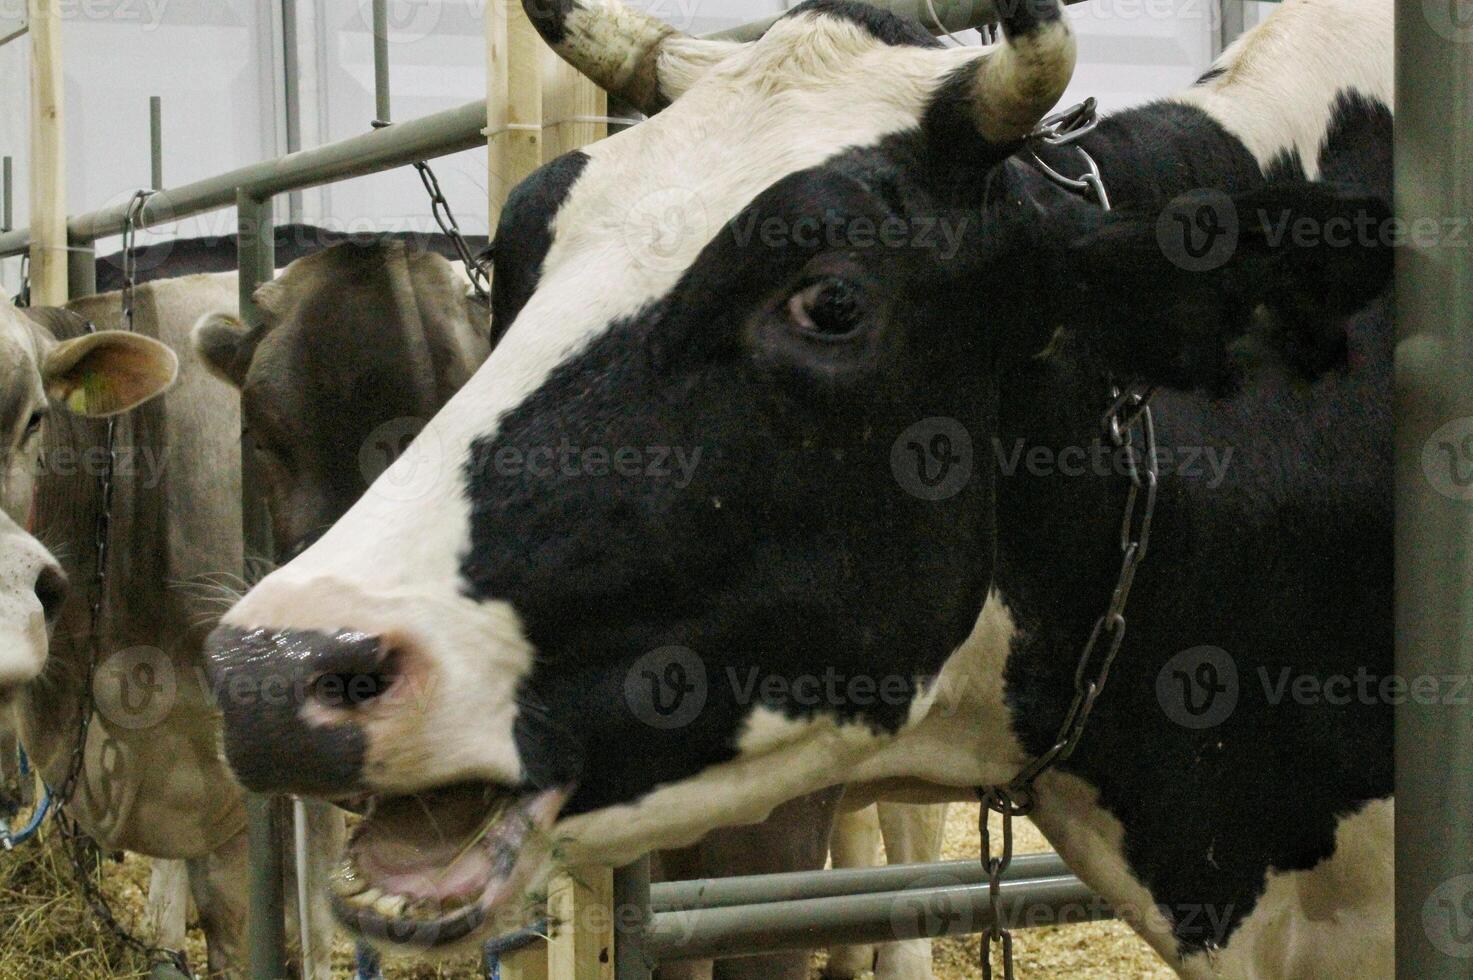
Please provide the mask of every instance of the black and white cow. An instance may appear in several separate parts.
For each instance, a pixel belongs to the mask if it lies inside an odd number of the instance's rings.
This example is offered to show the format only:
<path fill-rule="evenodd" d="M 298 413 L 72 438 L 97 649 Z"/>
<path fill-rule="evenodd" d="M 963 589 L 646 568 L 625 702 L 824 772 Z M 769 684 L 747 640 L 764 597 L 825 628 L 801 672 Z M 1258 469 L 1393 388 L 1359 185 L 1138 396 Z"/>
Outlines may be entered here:
<path fill-rule="evenodd" d="M 1005 5 L 1005 43 L 988 50 L 939 48 L 913 23 L 843 0 L 810 0 L 749 46 L 698 41 L 607 0 L 528 6 L 548 43 L 597 82 L 655 114 L 648 122 L 544 167 L 511 195 L 497 235 L 494 354 L 390 470 L 319 542 L 252 590 L 210 640 L 233 771 L 253 789 L 374 798 L 334 898 L 345 925 L 413 948 L 440 948 L 514 920 L 555 860 L 613 863 L 763 815 L 780 802 L 837 782 L 875 782 L 953 798 L 1009 779 L 1052 742 L 1074 690 L 1077 656 L 1116 584 L 1127 479 L 1099 442 L 1113 383 L 1155 383 L 1158 444 L 1175 455 L 1162 474 L 1151 551 L 1135 580 L 1126 640 L 1078 750 L 1038 781 L 1035 819 L 1066 859 L 1186 977 L 1387 976 L 1391 972 L 1391 708 L 1378 698 L 1305 697 L 1305 683 L 1391 672 L 1389 249 L 1380 246 L 1389 193 L 1391 10 L 1388 0 L 1291 0 L 1181 96 L 1110 117 L 1079 143 L 1097 160 L 1117 210 L 1112 213 L 1046 179 L 1021 142 L 1070 81 L 1075 45 L 1055 0 Z M 1049 162 L 1077 172 L 1074 150 L 1055 148 Z"/>

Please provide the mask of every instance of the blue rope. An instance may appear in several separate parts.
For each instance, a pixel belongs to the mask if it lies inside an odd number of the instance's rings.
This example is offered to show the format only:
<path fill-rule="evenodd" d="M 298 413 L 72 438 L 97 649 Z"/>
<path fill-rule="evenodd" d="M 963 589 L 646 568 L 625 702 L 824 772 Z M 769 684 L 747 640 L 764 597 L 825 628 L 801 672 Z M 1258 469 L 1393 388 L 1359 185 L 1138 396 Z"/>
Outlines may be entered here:
<path fill-rule="evenodd" d="M 43 783 L 41 798 L 26 825 L 17 832 L 0 831 L 0 847 L 7 851 L 30 840 L 36 833 L 51 810 L 52 796 L 49 788 Z M 22 779 L 30 775 L 31 769 L 25 752 L 22 748 L 19 753 L 19 771 Z"/>

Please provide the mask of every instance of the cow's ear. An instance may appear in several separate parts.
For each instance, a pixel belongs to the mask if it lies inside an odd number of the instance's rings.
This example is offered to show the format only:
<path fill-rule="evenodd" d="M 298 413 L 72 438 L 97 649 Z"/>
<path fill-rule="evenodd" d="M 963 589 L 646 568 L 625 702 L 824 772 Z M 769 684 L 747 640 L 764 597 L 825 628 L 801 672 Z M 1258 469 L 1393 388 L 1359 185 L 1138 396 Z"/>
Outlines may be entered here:
<path fill-rule="evenodd" d="M 238 318 L 227 313 L 211 313 L 202 317 L 191 330 L 191 343 L 199 359 L 213 375 L 238 389 L 243 387 L 254 349 L 250 331 Z"/>
<path fill-rule="evenodd" d="M 59 343 L 43 356 L 42 375 L 48 395 L 74 413 L 92 417 L 105 417 L 125 412 L 163 393 L 172 385 L 178 374 L 178 358 L 170 348 L 156 340 L 126 331 L 104 330 Z"/>
<path fill-rule="evenodd" d="M 1213 192 L 1183 195 L 1160 210 L 1075 213 L 1063 248 L 1055 252 L 1049 284 L 1055 319 L 1081 338 L 1092 356 L 1120 379 L 1187 388 L 1216 388 L 1232 378 L 1231 344 L 1256 326 L 1261 310 L 1271 315 L 1267 339 L 1300 371 L 1311 376 L 1336 365 L 1345 353 L 1345 318 L 1385 290 L 1392 272 L 1392 250 L 1388 235 L 1390 211 L 1383 199 L 1322 184 L 1288 183 L 1234 196 Z"/>

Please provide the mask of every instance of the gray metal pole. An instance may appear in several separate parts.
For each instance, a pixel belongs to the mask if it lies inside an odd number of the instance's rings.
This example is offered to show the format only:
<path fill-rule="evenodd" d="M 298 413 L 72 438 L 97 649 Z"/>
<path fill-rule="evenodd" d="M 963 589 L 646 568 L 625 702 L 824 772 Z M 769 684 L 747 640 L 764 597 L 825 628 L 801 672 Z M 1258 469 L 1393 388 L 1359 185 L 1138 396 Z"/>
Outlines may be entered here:
<path fill-rule="evenodd" d="M 387 0 L 374 0 L 372 9 L 375 75 L 376 121 L 386 125 L 392 121 L 391 108 L 389 48 L 389 24 L 387 8 Z"/>
<path fill-rule="evenodd" d="M 1244 32 L 1246 21 L 1246 0 L 1218 0 L 1217 9 L 1219 19 L 1216 52 L 1218 55 Z"/>
<path fill-rule="evenodd" d="M 917 938 L 977 934 L 991 923 L 988 885 L 943 884 L 930 888 L 757 905 L 656 913 L 646 934 L 646 948 L 659 963 L 818 948 L 835 944 L 864 944 Z M 1078 923 L 1112 917 L 1110 906 L 1074 876 L 1006 882 L 1002 886 L 1001 912 L 1009 928 Z"/>
<path fill-rule="evenodd" d="M 162 105 L 161 96 L 151 96 L 150 101 L 151 174 L 151 187 L 156 191 L 164 190 L 163 164 Z"/>
<path fill-rule="evenodd" d="M 986 869 L 977 859 L 945 862 L 898 865 L 870 868 L 830 869 L 819 876 L 807 871 L 661 883 L 652 886 L 650 906 L 656 913 L 686 909 L 701 909 L 853 895 L 877 892 L 896 892 L 933 886 L 940 882 L 959 884 L 979 884 L 987 882 Z M 1017 855 L 1003 876 L 1004 881 L 1048 878 L 1069 875 L 1069 869 L 1056 853 Z"/>
<path fill-rule="evenodd" d="M 613 876 L 613 904 L 615 931 L 614 946 L 614 980 L 651 980 L 654 962 L 648 955 L 645 946 L 645 935 L 650 922 L 650 861 L 647 855 L 629 865 L 615 869 Z"/>
<path fill-rule="evenodd" d="M 254 980 L 281 980 L 287 976 L 286 947 L 284 912 L 284 870 L 281 834 L 284 824 L 280 799 L 250 794 L 246 798 L 250 864 L 249 879 L 250 895 L 248 929 L 250 977 Z"/>
<path fill-rule="evenodd" d="M 283 59 L 283 89 L 286 149 L 288 153 L 295 153 L 301 150 L 300 55 L 296 0 L 281 0 Z M 288 195 L 288 207 L 289 223 L 300 224 L 303 219 L 303 198 L 300 190 L 293 190 Z"/>
<path fill-rule="evenodd" d="M 13 157 L 6 155 L 0 163 L 0 183 L 3 183 L 3 190 L 0 191 L 3 195 L 3 216 L 0 220 L 4 222 L 0 230 L 7 233 L 13 229 Z"/>
<path fill-rule="evenodd" d="M 236 170 L 154 195 L 142 206 L 139 227 L 148 227 L 235 205 L 237 190 L 244 189 L 255 196 L 265 197 L 392 169 L 406 164 L 485 146 L 485 102 L 478 101 L 453 109 Z M 122 233 L 128 202 L 74 217 L 67 224 L 72 237 L 94 240 Z M 0 256 L 19 254 L 29 248 L 29 229 L 0 234 Z"/>
<path fill-rule="evenodd" d="M 1473 215 L 1473 24 L 1458 21 L 1459 4 L 1403 0 L 1396 5 L 1396 62 L 1394 152 L 1396 212 L 1407 234 L 1396 256 L 1396 349 L 1396 672 L 1411 693 L 1427 687 L 1450 694 L 1449 679 L 1473 676 L 1473 490 L 1466 486 L 1473 432 L 1473 252 L 1460 233 Z M 1395 752 L 1396 829 L 1395 840 L 1397 976 L 1405 980 L 1468 977 L 1473 961 L 1473 734 L 1473 712 L 1439 698 L 1410 696 L 1396 707 Z"/>
<path fill-rule="evenodd" d="M 998 18 L 996 0 L 934 0 L 935 18 L 931 13 L 925 0 L 875 0 L 875 5 L 916 21 L 933 33 L 939 33 L 937 24 L 949 32 L 957 32 L 996 22 Z M 769 27 L 784 15 L 776 14 L 763 19 L 707 35 L 714 39 L 741 41 L 750 41 L 761 37 Z M 1063 0 L 1067 4 L 1079 3 L 1083 0 Z"/>
<path fill-rule="evenodd" d="M 251 980 L 276 980 L 286 976 L 283 833 L 289 818 L 285 800 L 251 795 L 247 799 L 250 858 L 250 917 L 248 925 Z M 244 190 L 237 194 L 239 293 L 241 318 L 252 326 L 260 320 L 252 297 L 258 285 L 274 277 L 274 232 L 271 197 L 255 196 Z M 251 580 L 250 561 L 272 553 L 262 484 L 251 463 L 254 458 L 248 432 L 241 433 L 242 486 L 242 531 L 246 581 Z"/>

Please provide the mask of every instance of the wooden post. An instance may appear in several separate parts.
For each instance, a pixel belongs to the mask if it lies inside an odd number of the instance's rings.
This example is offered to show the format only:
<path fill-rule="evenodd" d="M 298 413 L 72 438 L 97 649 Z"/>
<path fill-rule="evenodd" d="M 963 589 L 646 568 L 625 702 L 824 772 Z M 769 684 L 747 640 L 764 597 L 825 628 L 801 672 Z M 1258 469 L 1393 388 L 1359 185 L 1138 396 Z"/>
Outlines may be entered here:
<path fill-rule="evenodd" d="M 549 916 L 553 932 L 548 947 L 548 975 L 553 980 L 614 980 L 614 923 L 612 870 L 608 868 L 585 866 L 572 869 L 552 882 L 549 895 Z"/>
<path fill-rule="evenodd" d="M 38 306 L 62 306 L 67 300 L 67 246 L 63 99 L 64 91 L 60 7 L 60 0 L 27 0 L 32 49 L 31 62 L 30 257 L 31 302 Z"/>
<path fill-rule="evenodd" d="M 607 123 L 588 121 L 607 117 L 607 94 L 544 46 L 543 55 L 542 95 L 544 124 L 542 160 L 545 162 L 607 136 Z"/>
<path fill-rule="evenodd" d="M 541 56 L 548 50 L 528 19 L 519 0 L 493 0 L 487 6 L 488 69 L 487 101 L 489 226 L 494 233 L 507 193 L 542 163 L 542 135 Z"/>
<path fill-rule="evenodd" d="M 503 955 L 500 961 L 500 980 L 549 980 L 548 961 L 548 945 L 544 942 L 539 942 L 516 952 Z"/>

